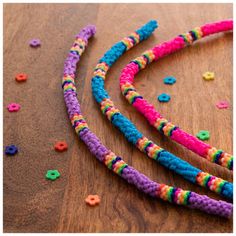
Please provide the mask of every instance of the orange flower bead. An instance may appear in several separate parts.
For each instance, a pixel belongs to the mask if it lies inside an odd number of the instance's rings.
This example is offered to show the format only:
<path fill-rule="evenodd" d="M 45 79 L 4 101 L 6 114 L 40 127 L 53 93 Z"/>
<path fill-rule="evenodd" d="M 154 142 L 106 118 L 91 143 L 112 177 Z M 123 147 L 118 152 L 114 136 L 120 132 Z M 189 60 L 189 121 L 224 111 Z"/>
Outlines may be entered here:
<path fill-rule="evenodd" d="M 15 78 L 17 80 L 15 81 L 22 82 L 26 81 L 28 77 L 27 74 L 21 73 L 19 74 L 17 74 Z"/>
<path fill-rule="evenodd" d="M 62 152 L 67 150 L 68 148 L 68 147 L 67 143 L 63 141 L 60 141 L 56 143 L 54 147 L 56 151 Z"/>
<path fill-rule="evenodd" d="M 97 195 L 88 195 L 88 196 L 85 200 L 85 201 L 88 205 L 93 206 L 98 205 L 100 202 L 100 197 Z"/>

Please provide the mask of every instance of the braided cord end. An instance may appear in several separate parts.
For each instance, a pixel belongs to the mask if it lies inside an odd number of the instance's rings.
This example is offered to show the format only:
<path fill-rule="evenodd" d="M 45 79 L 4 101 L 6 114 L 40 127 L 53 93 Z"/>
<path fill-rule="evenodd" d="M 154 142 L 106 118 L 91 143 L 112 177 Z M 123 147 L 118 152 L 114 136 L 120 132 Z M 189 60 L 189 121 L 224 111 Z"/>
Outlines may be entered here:
<path fill-rule="evenodd" d="M 156 20 L 152 20 L 150 21 L 142 27 L 140 29 L 136 30 L 136 33 L 139 34 L 140 38 L 140 41 L 142 41 L 148 38 L 154 31 L 158 26 L 158 24 Z"/>
<path fill-rule="evenodd" d="M 93 25 L 88 25 L 82 29 L 79 33 L 79 34 L 76 35 L 76 38 L 80 38 L 84 40 L 86 43 L 87 46 L 88 40 L 89 38 L 93 36 L 94 36 L 94 35 L 96 32 L 96 27 Z"/>

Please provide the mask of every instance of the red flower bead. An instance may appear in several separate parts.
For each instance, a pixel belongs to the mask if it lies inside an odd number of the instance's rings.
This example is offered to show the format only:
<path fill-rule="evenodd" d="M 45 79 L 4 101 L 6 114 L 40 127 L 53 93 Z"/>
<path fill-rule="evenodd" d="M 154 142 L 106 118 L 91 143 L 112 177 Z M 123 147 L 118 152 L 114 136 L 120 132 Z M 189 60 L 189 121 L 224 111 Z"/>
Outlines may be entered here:
<path fill-rule="evenodd" d="M 62 152 L 67 150 L 68 148 L 68 147 L 67 143 L 63 141 L 60 141 L 56 143 L 54 147 L 56 151 Z"/>
<path fill-rule="evenodd" d="M 17 80 L 15 81 L 22 82 L 26 81 L 28 77 L 27 74 L 21 73 L 19 74 L 17 74 L 15 78 Z"/>

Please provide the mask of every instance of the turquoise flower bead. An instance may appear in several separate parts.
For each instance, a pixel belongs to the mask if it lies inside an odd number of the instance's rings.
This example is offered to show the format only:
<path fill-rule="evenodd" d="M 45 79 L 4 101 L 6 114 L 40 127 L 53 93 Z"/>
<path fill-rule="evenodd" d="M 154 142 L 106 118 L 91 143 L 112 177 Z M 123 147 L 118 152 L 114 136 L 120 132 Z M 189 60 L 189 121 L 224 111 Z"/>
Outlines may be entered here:
<path fill-rule="evenodd" d="M 163 93 L 159 95 L 158 98 L 159 102 L 169 102 L 170 98 L 171 99 L 170 95 Z"/>
<path fill-rule="evenodd" d="M 169 76 L 165 78 L 163 79 L 165 80 L 163 80 L 165 84 L 167 84 L 171 85 L 175 83 L 176 82 L 176 78 L 173 77 L 173 76 Z"/>

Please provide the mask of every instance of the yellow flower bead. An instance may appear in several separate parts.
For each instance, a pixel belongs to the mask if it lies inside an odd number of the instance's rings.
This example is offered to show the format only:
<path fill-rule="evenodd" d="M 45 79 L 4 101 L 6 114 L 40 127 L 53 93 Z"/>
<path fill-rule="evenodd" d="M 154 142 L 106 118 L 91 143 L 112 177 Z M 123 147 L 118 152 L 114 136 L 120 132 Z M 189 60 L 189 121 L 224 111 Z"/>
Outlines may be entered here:
<path fill-rule="evenodd" d="M 205 72 L 203 75 L 203 79 L 208 80 L 213 80 L 214 78 L 214 72 Z"/>

